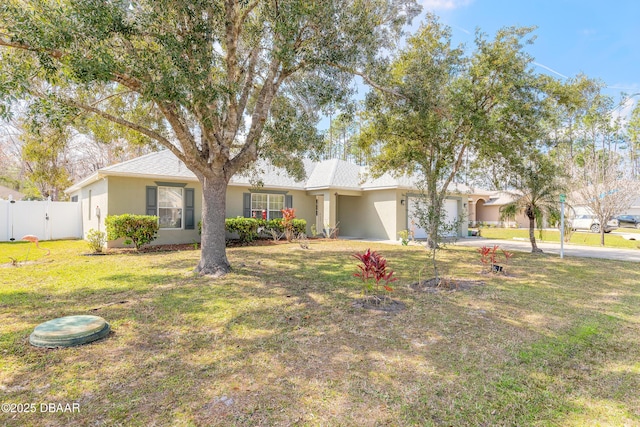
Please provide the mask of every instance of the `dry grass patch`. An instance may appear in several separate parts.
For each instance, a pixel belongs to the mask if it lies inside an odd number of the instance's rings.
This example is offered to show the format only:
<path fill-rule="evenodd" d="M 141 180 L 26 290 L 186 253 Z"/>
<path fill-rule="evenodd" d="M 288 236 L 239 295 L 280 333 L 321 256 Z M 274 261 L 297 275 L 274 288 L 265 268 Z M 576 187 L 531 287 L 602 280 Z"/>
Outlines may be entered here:
<path fill-rule="evenodd" d="M 80 413 L 0 413 L 1 425 L 248 425 L 579 425 L 586 420 L 605 425 L 640 425 L 640 368 L 635 358 L 640 348 L 640 273 L 637 264 L 516 254 L 509 264 L 510 277 L 479 274 L 482 268 L 475 250 L 453 246 L 442 252 L 442 267 L 448 278 L 485 282 L 460 291 L 428 293 L 410 288 L 427 257 L 422 248 L 376 245 L 399 277 L 392 296 L 406 306 L 404 310 L 390 314 L 351 306 L 362 295 L 351 254 L 373 245 L 353 241 L 310 241 L 309 251 L 292 244 L 234 248 L 227 251 L 235 271 L 222 279 L 212 280 L 191 273 L 200 253 L 193 251 L 85 257 L 83 242 L 51 242 L 52 255 L 33 264 L 11 267 L 0 288 L 0 389 L 5 403 L 79 402 Z M 41 321 L 72 314 L 98 314 L 111 323 L 114 333 L 104 340 L 76 348 L 47 350 L 30 347 L 27 336 Z"/>

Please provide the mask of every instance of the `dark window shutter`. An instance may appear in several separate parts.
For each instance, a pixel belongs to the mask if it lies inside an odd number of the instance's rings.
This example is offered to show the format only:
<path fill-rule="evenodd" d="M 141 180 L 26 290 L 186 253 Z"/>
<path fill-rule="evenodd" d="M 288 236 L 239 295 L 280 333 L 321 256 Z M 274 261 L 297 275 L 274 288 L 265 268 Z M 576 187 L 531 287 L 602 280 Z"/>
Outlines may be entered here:
<path fill-rule="evenodd" d="M 158 216 L 157 190 L 157 187 L 148 186 L 146 189 L 146 215 Z"/>
<path fill-rule="evenodd" d="M 251 193 L 243 193 L 243 215 L 246 219 L 247 218 L 251 217 Z"/>
<path fill-rule="evenodd" d="M 193 188 L 185 188 L 185 229 L 195 229 L 195 193 Z"/>
<path fill-rule="evenodd" d="M 291 208 L 293 207 L 292 200 L 292 195 L 285 195 L 285 208 Z"/>

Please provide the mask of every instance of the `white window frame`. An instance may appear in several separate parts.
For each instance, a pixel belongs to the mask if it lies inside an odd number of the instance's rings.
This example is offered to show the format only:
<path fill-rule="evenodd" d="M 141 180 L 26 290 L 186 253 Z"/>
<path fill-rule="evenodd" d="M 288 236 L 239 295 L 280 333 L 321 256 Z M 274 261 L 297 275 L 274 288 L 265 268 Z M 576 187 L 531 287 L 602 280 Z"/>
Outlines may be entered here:
<path fill-rule="evenodd" d="M 180 230 L 184 228 L 184 188 L 172 186 L 158 186 L 157 189 L 157 213 L 159 225 L 159 228 L 165 230 Z M 179 219 L 180 225 L 179 227 L 172 227 L 163 225 L 161 211 L 162 209 L 177 211 L 178 215 L 172 216 L 172 222 L 176 222 L 176 218 Z M 179 206 L 170 206 L 172 205 L 163 206 L 162 198 L 166 195 L 167 192 L 171 192 L 175 193 L 179 192 L 180 198 Z M 167 203 L 166 199 L 164 203 Z"/>
<path fill-rule="evenodd" d="M 286 200 L 284 194 L 258 193 L 251 193 L 250 212 L 250 216 L 256 218 L 261 219 L 263 210 L 267 210 L 267 220 L 277 218 L 282 218 L 282 211 L 285 207 Z"/>

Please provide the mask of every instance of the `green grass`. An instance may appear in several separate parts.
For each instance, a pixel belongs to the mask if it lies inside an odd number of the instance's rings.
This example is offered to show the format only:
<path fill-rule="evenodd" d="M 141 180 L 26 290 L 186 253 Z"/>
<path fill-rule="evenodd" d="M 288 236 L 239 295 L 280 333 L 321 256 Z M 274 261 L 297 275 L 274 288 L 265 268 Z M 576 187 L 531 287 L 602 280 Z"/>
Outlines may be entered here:
<path fill-rule="evenodd" d="M 621 235 L 605 233 L 605 247 L 618 248 L 627 248 L 636 249 L 640 248 L 640 237 L 639 230 L 629 228 L 617 229 L 616 232 L 635 235 L 639 240 L 626 240 Z M 482 228 L 481 233 L 482 237 L 497 239 L 505 239 L 510 240 L 514 238 L 518 238 L 529 239 L 529 229 L 497 228 Z M 600 234 L 588 232 L 573 232 L 569 243 L 578 245 L 595 246 L 600 246 Z M 556 242 L 560 242 L 560 233 L 556 230 L 542 230 L 542 238 L 540 238 L 540 230 L 535 230 L 535 237 L 537 241 Z"/>
<path fill-rule="evenodd" d="M 0 413 L 0 425 L 31 426 L 101 425 L 232 426 L 281 425 L 400 426 L 535 425 L 539 426 L 640 425 L 640 339 L 640 269 L 636 263 L 577 258 L 561 260 L 556 257 L 516 253 L 508 265 L 508 275 L 484 275 L 475 249 L 452 246 L 441 252 L 441 266 L 447 277 L 484 281 L 484 285 L 457 292 L 420 292 L 410 289 L 427 257 L 423 248 L 312 239 L 310 251 L 289 243 L 228 249 L 234 272 L 218 280 L 193 275 L 199 251 L 88 256 L 85 242 L 43 242 L 42 246 L 51 249 L 49 257 L 31 247 L 28 261 L 11 267 L 8 256 L 22 260 L 29 247 L 26 243 L 0 244 L 1 281 L 0 286 L 0 392 L 4 403 L 79 403 L 80 413 Z M 354 308 L 351 303 L 361 296 L 352 253 L 370 247 L 381 252 L 399 277 L 392 297 L 406 304 L 406 310 L 392 314 Z M 80 347 L 46 350 L 29 346 L 28 337 L 38 323 L 71 314 L 98 314 L 111 323 L 114 333 L 104 340 Z"/>

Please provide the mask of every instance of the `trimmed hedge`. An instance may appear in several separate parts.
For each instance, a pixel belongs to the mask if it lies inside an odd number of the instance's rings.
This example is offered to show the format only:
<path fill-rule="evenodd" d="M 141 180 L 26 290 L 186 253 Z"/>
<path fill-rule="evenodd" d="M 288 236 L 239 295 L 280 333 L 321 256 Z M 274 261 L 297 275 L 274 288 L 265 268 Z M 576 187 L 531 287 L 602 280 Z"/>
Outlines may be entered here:
<path fill-rule="evenodd" d="M 256 220 L 261 222 L 260 227 L 267 229 L 271 229 L 275 230 L 279 232 L 284 232 L 284 222 L 282 218 L 275 218 L 277 219 L 265 220 Z M 297 218 L 292 220 L 292 224 L 294 233 L 297 234 L 306 233 L 306 220 Z"/>
<path fill-rule="evenodd" d="M 274 230 L 278 232 L 284 232 L 283 218 L 279 218 L 268 220 L 253 218 L 235 217 L 237 218 L 225 218 L 225 225 L 227 233 L 236 233 L 241 243 L 246 244 L 250 243 L 261 236 L 260 230 Z M 292 221 L 294 232 L 297 234 L 306 233 L 306 220 L 302 219 L 295 219 Z M 201 231 L 201 222 L 199 222 L 198 227 Z"/>
<path fill-rule="evenodd" d="M 115 240 L 119 238 L 125 238 L 124 243 L 129 244 L 133 243 L 137 250 L 144 245 L 149 243 L 156 239 L 159 227 L 157 216 L 124 214 L 122 215 L 108 215 L 105 219 L 108 240 Z"/>
<path fill-rule="evenodd" d="M 255 240 L 258 236 L 259 221 L 264 221 L 251 218 L 238 217 L 236 218 L 226 218 L 225 223 L 226 231 L 230 233 L 237 233 L 242 244 L 246 244 Z"/>

